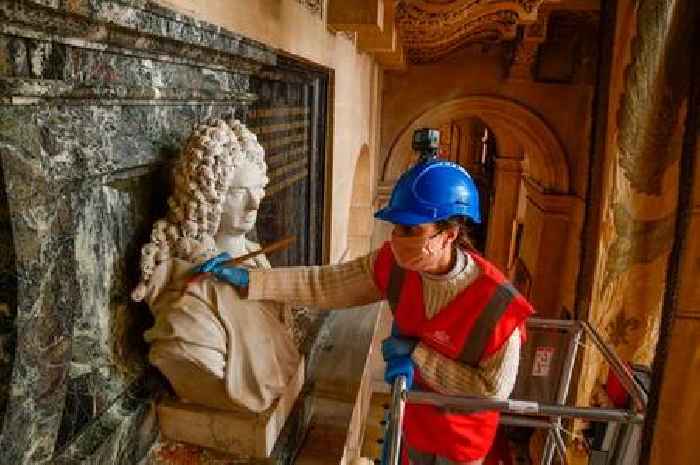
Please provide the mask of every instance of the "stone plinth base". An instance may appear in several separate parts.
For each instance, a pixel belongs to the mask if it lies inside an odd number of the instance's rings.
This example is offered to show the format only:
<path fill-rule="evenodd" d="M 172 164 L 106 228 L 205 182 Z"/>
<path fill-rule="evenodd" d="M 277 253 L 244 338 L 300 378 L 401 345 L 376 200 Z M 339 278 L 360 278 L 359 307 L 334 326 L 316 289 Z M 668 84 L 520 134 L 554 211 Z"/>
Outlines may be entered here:
<path fill-rule="evenodd" d="M 172 398 L 161 401 L 157 406 L 157 410 L 161 433 L 168 439 L 196 445 L 243 457 L 268 458 L 304 383 L 304 361 L 302 357 L 297 371 L 290 381 L 286 392 L 266 411 L 258 414 L 242 409 L 238 411 L 219 410 L 190 403 L 185 403 Z"/>

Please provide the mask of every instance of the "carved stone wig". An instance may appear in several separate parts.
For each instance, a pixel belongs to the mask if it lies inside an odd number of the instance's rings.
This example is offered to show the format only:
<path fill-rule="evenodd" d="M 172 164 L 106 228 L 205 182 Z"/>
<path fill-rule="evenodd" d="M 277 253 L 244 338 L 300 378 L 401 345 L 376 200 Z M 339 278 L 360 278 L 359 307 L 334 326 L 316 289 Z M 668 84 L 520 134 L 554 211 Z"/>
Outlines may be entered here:
<path fill-rule="evenodd" d="M 155 222 L 151 233 L 150 242 L 141 248 L 141 280 L 131 297 L 136 301 L 144 300 L 147 284 L 156 266 L 165 260 L 176 258 L 191 262 L 199 262 L 218 253 L 213 240 L 219 226 L 223 204 L 236 167 L 244 160 L 255 163 L 264 172 L 266 168 L 263 149 L 252 132 L 238 120 L 234 120 L 231 126 L 221 120 L 215 120 L 208 124 L 198 125 L 190 136 L 173 172 L 173 191 L 167 202 L 169 209 L 167 217 Z"/>

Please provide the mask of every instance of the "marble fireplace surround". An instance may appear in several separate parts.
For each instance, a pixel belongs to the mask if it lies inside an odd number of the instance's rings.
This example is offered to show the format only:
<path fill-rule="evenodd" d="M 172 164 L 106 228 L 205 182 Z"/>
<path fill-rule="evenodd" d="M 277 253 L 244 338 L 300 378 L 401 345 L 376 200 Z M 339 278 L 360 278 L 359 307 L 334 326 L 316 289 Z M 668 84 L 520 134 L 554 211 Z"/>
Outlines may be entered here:
<path fill-rule="evenodd" d="M 244 116 L 257 98 L 251 90 L 251 76 L 277 65 L 277 52 L 262 44 L 145 1 L 58 1 L 0 1 L 0 179 L 0 232 L 3 238 L 0 265 L 0 415 L 0 464 L 132 464 L 145 454 L 158 433 L 152 406 L 154 396 L 163 389 L 162 380 L 146 366 L 142 331 L 151 324 L 147 309 L 130 302 L 129 293 L 136 281 L 139 251 L 154 219 L 164 212 L 168 167 L 195 123 L 211 117 Z M 306 347 L 307 373 L 327 330 L 321 318 L 309 323 Z M 294 443 L 308 421 L 307 402 L 301 402 L 284 440 Z M 288 463 L 294 451 L 281 450 L 276 457 L 277 463 Z"/>

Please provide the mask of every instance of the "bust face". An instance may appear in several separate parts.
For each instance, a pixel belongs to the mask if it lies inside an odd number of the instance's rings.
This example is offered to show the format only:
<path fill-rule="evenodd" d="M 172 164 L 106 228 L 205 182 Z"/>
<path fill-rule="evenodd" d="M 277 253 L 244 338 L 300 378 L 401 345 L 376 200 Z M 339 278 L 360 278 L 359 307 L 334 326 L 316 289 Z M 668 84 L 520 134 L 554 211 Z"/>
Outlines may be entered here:
<path fill-rule="evenodd" d="M 264 190 L 268 180 L 264 171 L 253 163 L 245 160 L 235 169 L 233 178 L 223 205 L 222 213 L 218 232 L 233 235 L 247 233 L 254 228 L 260 203 L 265 194 Z"/>

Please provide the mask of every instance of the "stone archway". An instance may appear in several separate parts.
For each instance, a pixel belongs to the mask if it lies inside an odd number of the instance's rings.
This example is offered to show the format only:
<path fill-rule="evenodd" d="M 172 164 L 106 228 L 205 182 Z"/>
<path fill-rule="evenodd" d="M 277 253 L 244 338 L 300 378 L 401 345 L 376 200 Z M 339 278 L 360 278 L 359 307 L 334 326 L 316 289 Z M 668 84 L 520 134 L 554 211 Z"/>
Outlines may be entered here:
<path fill-rule="evenodd" d="M 567 160 L 563 146 L 546 122 L 525 106 L 508 99 L 489 96 L 471 96 L 450 101 L 429 110 L 414 119 L 397 137 L 391 147 L 382 172 L 382 182 L 392 182 L 415 160 L 411 147 L 411 136 L 414 129 L 428 125 L 438 127 L 458 118 L 477 117 L 484 121 L 493 131 L 499 146 L 499 158 L 527 158 L 527 171 L 530 178 L 547 192 L 565 194 L 569 192 L 570 184 L 570 175 Z"/>
<path fill-rule="evenodd" d="M 525 202 L 522 246 L 517 255 L 532 277 L 530 298 L 543 314 L 549 316 L 558 315 L 563 306 L 571 309 L 578 259 L 578 248 L 583 208 L 580 200 L 570 194 L 570 169 L 565 150 L 557 136 L 544 119 L 525 106 L 509 99 L 491 96 L 471 96 L 446 102 L 423 113 L 408 124 L 394 140 L 384 164 L 379 189 L 378 207 L 382 203 L 382 193 L 388 193 L 400 174 L 415 161 L 415 155 L 411 149 L 411 138 L 414 130 L 421 127 L 450 127 L 452 121 L 474 117 L 480 119 L 494 133 L 498 154 L 495 163 L 493 204 L 489 218 L 486 256 L 506 273 L 514 259 L 514 232 L 519 202 Z"/>
<path fill-rule="evenodd" d="M 353 181 L 348 224 L 347 253 L 347 259 L 351 259 L 364 254 L 370 251 L 370 240 L 372 232 L 373 223 L 371 195 L 372 184 L 371 183 L 371 164 L 369 148 L 367 144 L 363 144 L 356 162 Z"/>

